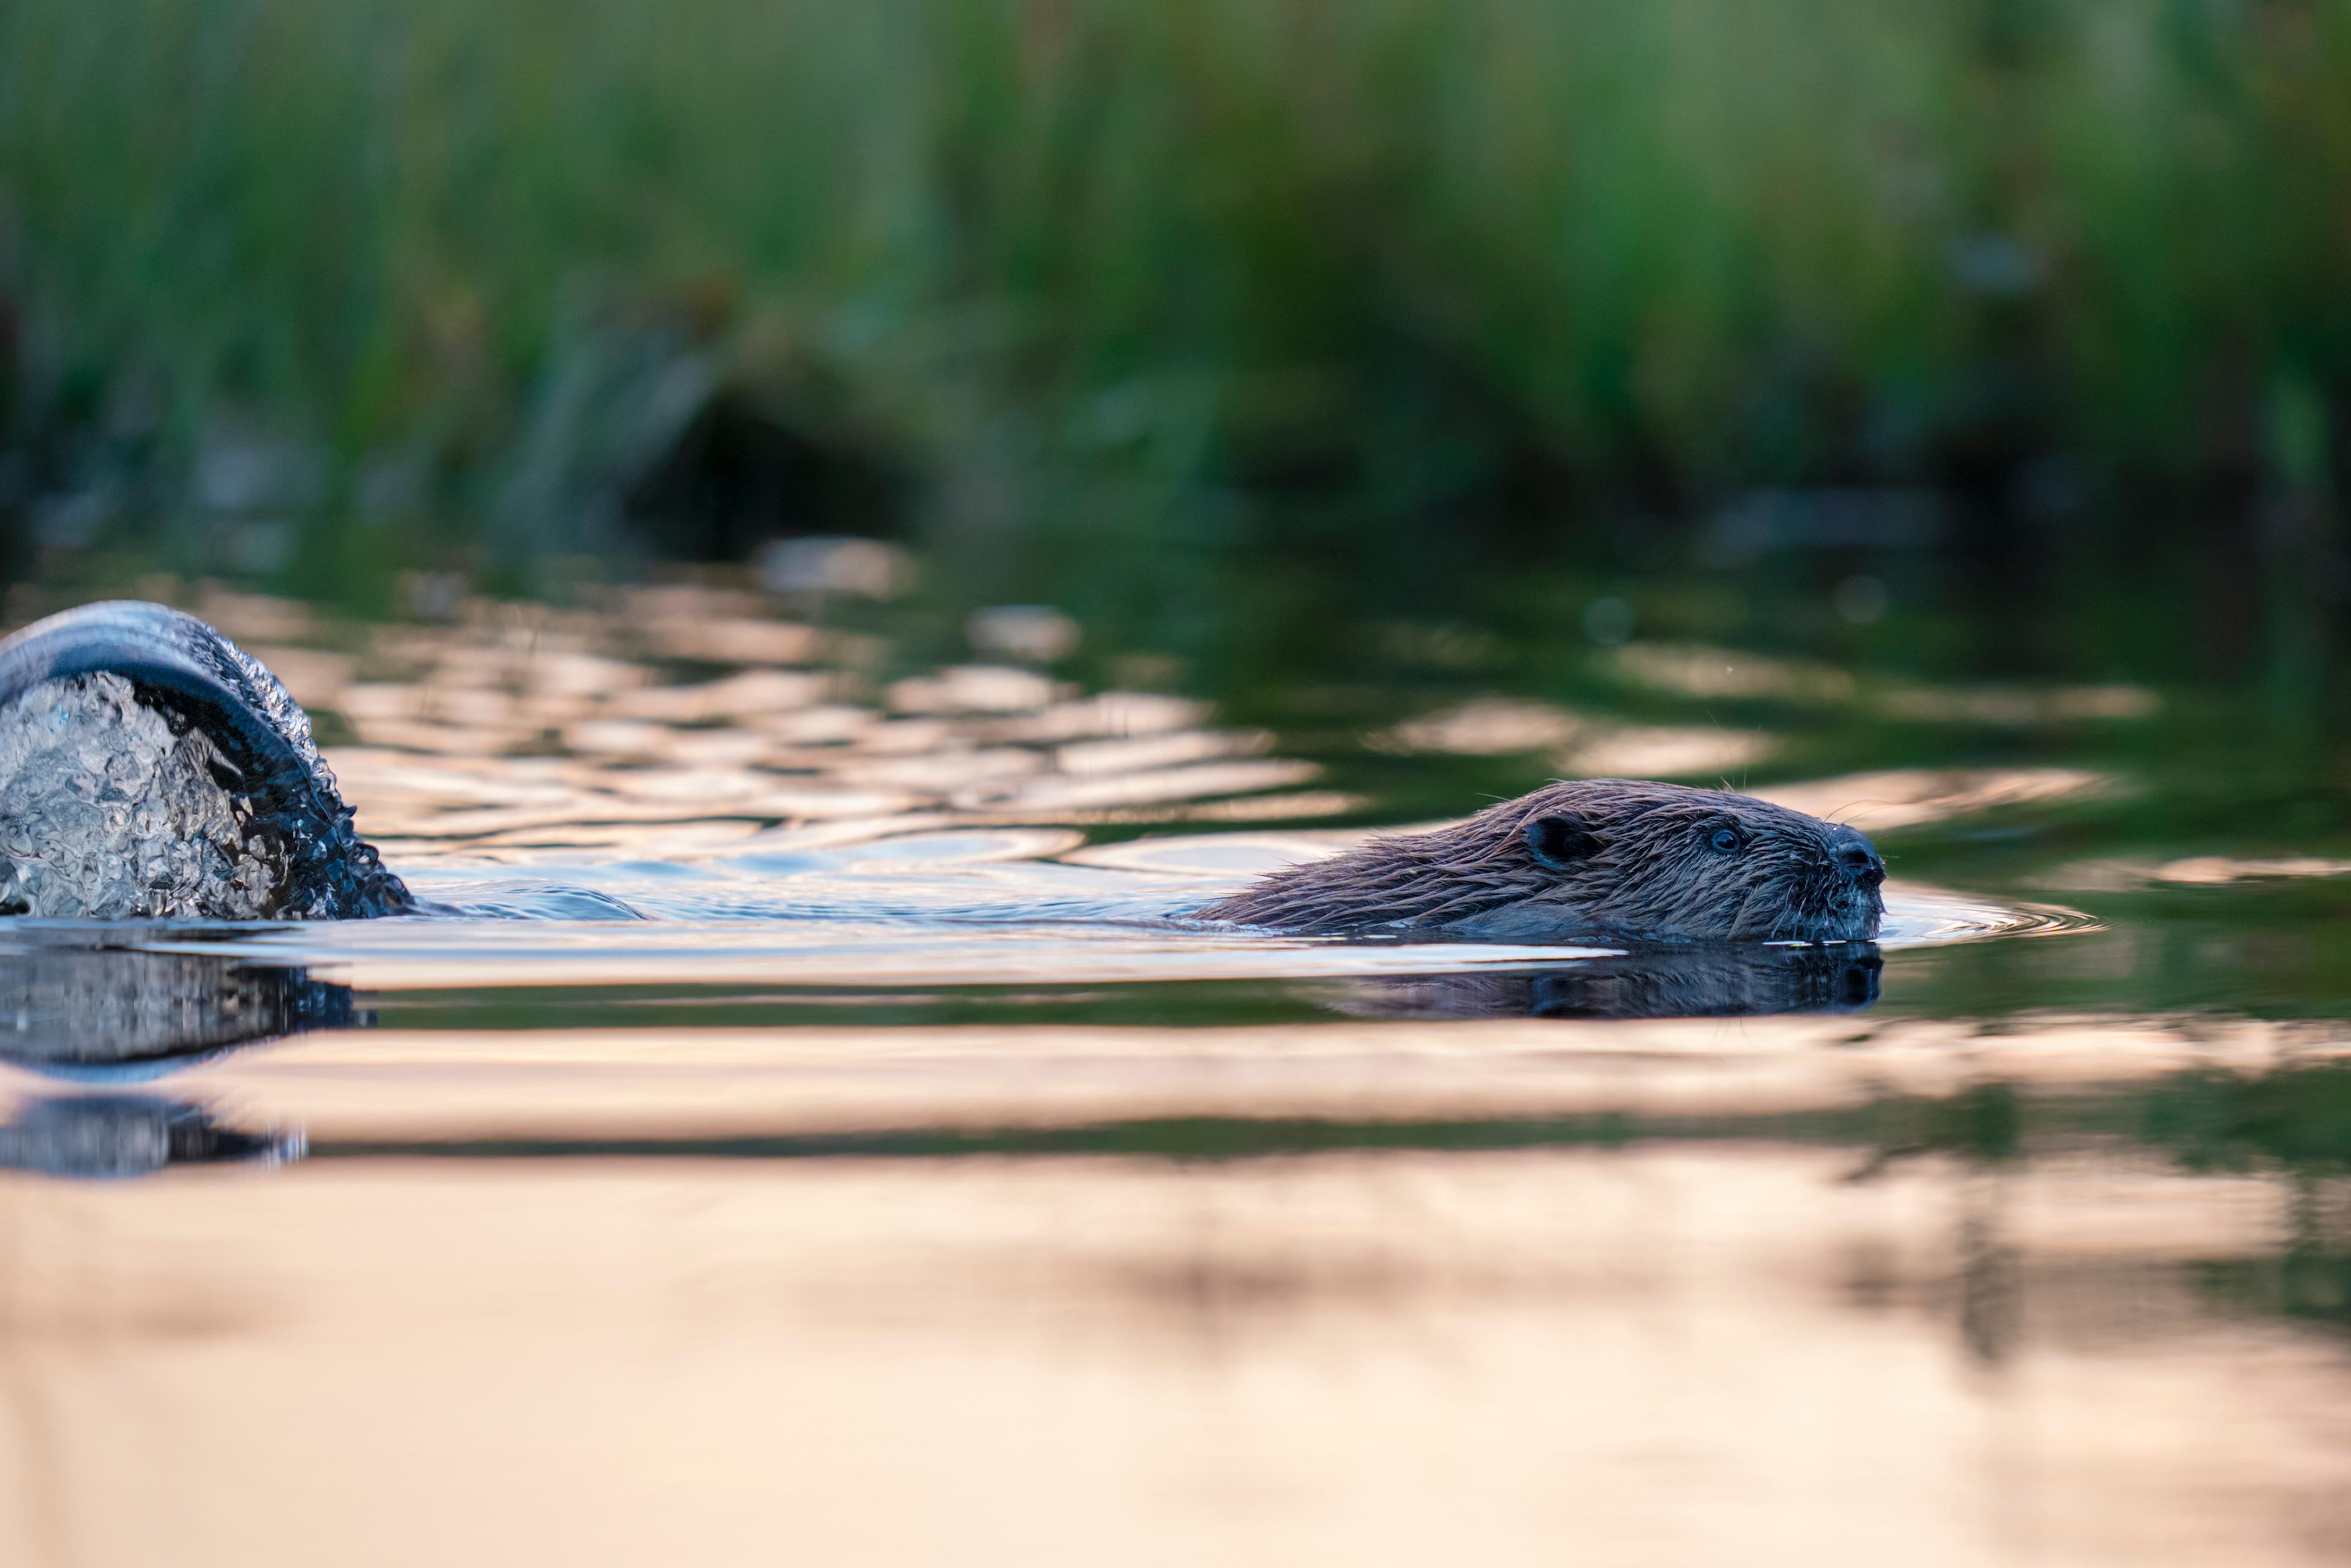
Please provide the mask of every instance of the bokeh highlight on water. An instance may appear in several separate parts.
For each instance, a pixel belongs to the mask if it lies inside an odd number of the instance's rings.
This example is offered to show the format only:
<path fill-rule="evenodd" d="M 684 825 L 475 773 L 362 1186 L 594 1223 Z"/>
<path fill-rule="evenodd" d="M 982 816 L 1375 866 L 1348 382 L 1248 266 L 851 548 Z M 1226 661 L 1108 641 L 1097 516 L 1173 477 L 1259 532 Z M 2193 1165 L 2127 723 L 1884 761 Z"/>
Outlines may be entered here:
<path fill-rule="evenodd" d="M 2327 931 L 2346 856 L 2326 833 L 2222 824 L 2150 744 L 2168 704 L 2141 687 L 1896 686 L 1727 651 L 1634 642 L 1593 655 L 1605 701 L 1495 689 L 1402 706 L 1342 737 L 1235 723 L 1181 689 L 1080 687 L 1000 617 L 970 663 L 912 666 L 882 631 L 831 627 L 753 592 L 678 584 L 582 611 L 475 601 L 443 620 L 355 626 L 284 602 L 166 585 L 272 666 L 309 709 L 361 828 L 435 914 L 342 925 L 0 921 L 0 1046 L 14 1102 L 0 1130 L 5 1552 L 24 1563 L 228 1559 L 264 1533 L 332 1541 L 339 1561 L 1221 1560 L 1738 1562 L 2300 1563 L 2335 1560 L 2346 1540 L 2351 1082 Z M 1276 939 L 1181 918 L 1245 874 L 1558 770 L 1732 779 L 1872 831 L 1895 871 L 1879 950 L 1670 954 Z M 1868 721 L 2025 736 L 1955 769 L 1840 737 Z M 2177 803 L 2177 826 L 2146 831 L 2147 800 Z"/>

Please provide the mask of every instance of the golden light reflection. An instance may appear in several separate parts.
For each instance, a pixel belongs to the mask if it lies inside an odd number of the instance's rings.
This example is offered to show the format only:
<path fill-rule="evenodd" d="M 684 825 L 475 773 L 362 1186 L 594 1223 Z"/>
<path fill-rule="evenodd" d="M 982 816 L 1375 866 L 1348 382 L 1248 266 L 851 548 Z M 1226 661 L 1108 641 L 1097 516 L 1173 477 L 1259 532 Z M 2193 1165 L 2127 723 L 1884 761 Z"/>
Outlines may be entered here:
<path fill-rule="evenodd" d="M 920 1128 L 1071 1126 L 1168 1117 L 1313 1118 L 1367 1123 L 1618 1114 L 1653 1121 L 1715 1117 L 1734 1123 L 1855 1109 L 1890 1096 L 1943 1100 L 1986 1082 L 2049 1092 L 2111 1087 L 2186 1071 L 2251 1073 L 2351 1061 L 2351 1041 L 2293 1024 L 2051 1016 L 1987 1037 L 1972 1021 L 1784 1015 L 1771 1018 L 1605 1020 L 1334 1018 L 1315 1027 L 1161 1028 L 1036 1025 L 643 1029 L 368 1030 L 317 1035 L 247 1050 L 176 1076 L 173 1087 L 249 1121 L 303 1129 L 315 1144 L 347 1138 L 429 1142 L 479 1138 L 791 1134 Z M 40 1082 L 7 1071 L 0 1085 L 31 1093 Z M 1384 983 L 1375 974 L 1354 982 L 1370 996 Z"/>
<path fill-rule="evenodd" d="M 1401 753 L 1428 752 L 1474 756 L 1541 755 L 1565 777 L 1698 778 L 1736 774 L 1768 758 L 1774 748 L 1771 738 L 1760 731 L 1709 727 L 1637 726 L 1576 714 L 1551 705 L 1502 697 L 1484 697 L 1428 714 L 1365 738 L 1372 749 Z"/>
<path fill-rule="evenodd" d="M 2149 874 L 2152 881 L 2188 885 L 2213 885 L 2242 881 L 2323 879 L 2351 873 L 2351 862 L 2306 856 L 2242 859 L 2221 856 L 2199 856 L 2171 861 L 2154 867 Z"/>
<path fill-rule="evenodd" d="M 2023 727 L 2090 721 L 2127 721 L 2149 718 L 2162 711 L 2161 696 L 2148 688 L 2117 684 L 2076 685 L 1872 684 L 1832 664 L 1701 645 L 1632 643 L 1614 652 L 1610 664 L 1618 676 L 1633 684 L 1697 698 L 1775 701 L 1820 706 L 1857 706 L 1886 718 L 1912 722 Z"/>
<path fill-rule="evenodd" d="M 2015 806 L 2090 798 L 2122 788 L 2116 776 L 2077 769 L 2039 768 L 1999 769 L 1900 769 L 1767 786 L 1750 791 L 1761 799 L 1876 833 Z"/>
<path fill-rule="evenodd" d="M 1271 757 L 1264 731 L 1213 728 L 1206 705 L 1161 693 L 1083 692 L 1033 670 L 1008 665 L 960 664 L 873 688 L 861 670 L 874 662 L 872 643 L 774 619 L 773 603 L 747 591 L 670 586 L 629 591 L 612 615 L 491 604 L 465 606 L 456 623 L 344 630 L 367 644 L 357 655 L 273 643 L 270 661 L 302 683 L 302 700 L 360 742 L 329 746 L 326 754 L 371 834 L 397 858 L 604 846 L 628 839 L 653 855 L 738 837 L 760 825 L 900 816 L 917 825 L 940 821 L 1279 821 L 1336 814 L 1361 803 L 1344 792 L 1302 789 L 1320 771 L 1310 762 Z M 286 637 L 320 634 L 308 612 L 278 612 L 270 600 L 213 596 L 229 620 Z M 681 680 L 662 662 L 683 660 L 705 673 Z M 741 666 L 711 677 L 708 664 Z"/>
<path fill-rule="evenodd" d="M 2118 857 L 2073 862 L 2043 874 L 2038 884 L 2053 891 L 2077 893 L 2126 893 L 2160 885 L 2185 887 L 2221 887 L 2248 883 L 2324 880 L 2351 875 L 2351 861 L 2311 856 L 2241 857 L 2222 855 L 2201 855 L 2160 862 L 2144 858 Z"/>
<path fill-rule="evenodd" d="M 232 1168 L 129 1187 L 0 1184 L 11 1268 L 0 1304 L 0 1556 L 21 1564 L 250 1562 L 257 1539 L 331 1542 L 336 1563 L 1809 1563 L 2279 1565 L 2331 1563 L 2348 1528 L 2351 1373 L 2333 1345 L 2234 1315 L 2198 1291 L 2199 1271 L 2274 1256 L 2287 1201 L 2258 1181 L 1979 1173 L 1926 1161 L 1857 1185 L 1834 1150 L 1666 1145 L 1618 1152 L 1343 1155 L 1198 1166 L 1112 1159 L 802 1162 L 322 1158 L 265 1176 Z"/>
<path fill-rule="evenodd" d="M 1569 776 L 1674 779 L 1691 778 L 1720 782 L 1768 759 L 1774 748 L 1772 740 L 1761 732 L 1696 727 L 1626 726 L 1608 727 L 1554 757 L 1554 765 Z"/>
<path fill-rule="evenodd" d="M 1614 655 L 1614 667 L 1624 679 L 1693 697 L 1764 699 L 1831 704 L 1851 701 L 1858 689 L 1853 675 L 1830 665 L 1706 646 L 1634 643 L 1618 649 Z"/>
<path fill-rule="evenodd" d="M 1478 756 L 1531 754 L 1562 745 L 1591 726 L 1592 720 L 1555 706 L 1526 700 L 1488 696 L 1436 711 L 1366 738 L 1374 749 L 1401 752 L 1429 752 Z"/>

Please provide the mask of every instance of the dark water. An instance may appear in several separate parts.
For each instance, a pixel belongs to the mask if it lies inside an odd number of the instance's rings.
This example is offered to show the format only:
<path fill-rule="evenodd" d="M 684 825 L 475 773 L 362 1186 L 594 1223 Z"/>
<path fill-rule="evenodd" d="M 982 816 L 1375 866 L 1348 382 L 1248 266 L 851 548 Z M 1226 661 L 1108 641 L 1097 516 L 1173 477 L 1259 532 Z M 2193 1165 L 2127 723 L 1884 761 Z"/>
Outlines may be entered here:
<path fill-rule="evenodd" d="M 945 658 L 936 628 L 683 588 L 580 612 L 473 604 L 448 622 L 365 628 L 277 601 L 183 592 L 279 672 L 313 713 L 363 829 L 441 918 L 277 927 L 0 922 L 0 1038 L 12 1100 L 0 1146 L 0 1546 L 10 1563 L 239 1561 L 277 1541 L 331 1542 L 337 1561 L 1456 1561 L 2284 1563 L 2351 1552 L 2350 835 L 2329 754 L 2293 728 L 2157 686 L 1934 681 L 1661 639 L 1595 644 L 1580 624 L 1498 664 L 1458 627 L 1387 625 L 1245 683 L 1165 660 L 1066 681 L 1026 659 L 1069 634 L 1048 616 L 1000 617 Z M 1252 871 L 1579 771 L 1730 781 L 1870 831 L 1893 868 L 1887 939 L 1875 951 L 1682 954 L 1266 940 L 1171 919 Z"/>

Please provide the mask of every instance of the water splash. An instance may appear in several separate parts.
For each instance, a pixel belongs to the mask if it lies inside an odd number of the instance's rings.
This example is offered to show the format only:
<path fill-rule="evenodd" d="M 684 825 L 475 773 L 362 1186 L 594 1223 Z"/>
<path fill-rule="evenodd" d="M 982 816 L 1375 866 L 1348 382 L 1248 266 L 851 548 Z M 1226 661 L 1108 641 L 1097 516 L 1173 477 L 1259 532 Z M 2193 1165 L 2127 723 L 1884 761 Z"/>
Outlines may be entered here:
<path fill-rule="evenodd" d="M 404 888 L 357 834 L 299 706 L 266 669 L 203 622 L 160 605 L 124 601 L 89 605 L 33 624 L 0 646 L 0 900 L 9 913 L 92 917 L 350 918 L 400 912 L 410 904 Z"/>
<path fill-rule="evenodd" d="M 0 912 L 116 920 L 151 915 L 256 920 L 270 912 L 289 873 L 284 846 L 275 836 L 251 831 L 252 804 L 216 781 L 229 770 L 202 730 L 175 731 L 161 713 L 140 704 L 129 681 L 101 674 L 42 684 L 0 710 Z"/>

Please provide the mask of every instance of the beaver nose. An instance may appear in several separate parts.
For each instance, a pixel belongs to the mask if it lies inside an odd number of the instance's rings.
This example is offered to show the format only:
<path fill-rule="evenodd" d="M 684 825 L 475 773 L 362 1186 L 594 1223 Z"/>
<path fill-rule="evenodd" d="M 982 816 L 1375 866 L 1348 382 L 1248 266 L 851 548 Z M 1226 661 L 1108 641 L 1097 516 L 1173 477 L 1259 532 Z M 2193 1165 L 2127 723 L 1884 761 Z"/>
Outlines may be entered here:
<path fill-rule="evenodd" d="M 1883 883 L 1886 875 L 1884 862 L 1868 840 L 1852 827 L 1839 826 L 1831 833 L 1828 846 L 1832 859 L 1848 878 L 1865 888 L 1876 888 Z"/>

